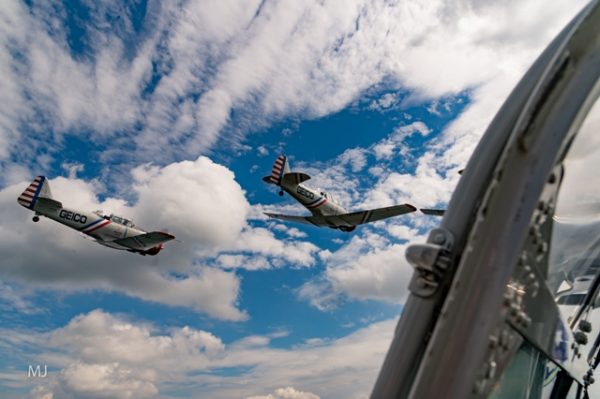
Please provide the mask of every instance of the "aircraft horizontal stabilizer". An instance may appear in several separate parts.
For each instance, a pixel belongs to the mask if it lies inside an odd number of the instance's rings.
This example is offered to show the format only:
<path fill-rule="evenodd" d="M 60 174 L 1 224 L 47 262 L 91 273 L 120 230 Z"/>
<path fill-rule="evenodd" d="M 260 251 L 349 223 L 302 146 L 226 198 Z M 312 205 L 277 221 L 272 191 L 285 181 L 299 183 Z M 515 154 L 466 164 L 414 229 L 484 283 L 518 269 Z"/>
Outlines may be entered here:
<path fill-rule="evenodd" d="M 298 172 L 294 172 L 290 173 L 287 173 L 283 175 L 282 182 L 283 183 L 291 185 L 297 185 L 301 183 L 310 179 L 310 176 L 304 173 Z"/>
<path fill-rule="evenodd" d="M 111 242 L 137 251 L 145 251 L 150 249 L 158 245 L 166 242 L 175 239 L 175 236 L 167 233 L 161 232 L 151 232 L 135 236 L 119 239 L 113 241 Z"/>
<path fill-rule="evenodd" d="M 36 205 L 35 207 L 36 211 L 43 212 L 49 212 L 59 210 L 63 208 L 62 202 L 49 198 L 38 197 Z"/>

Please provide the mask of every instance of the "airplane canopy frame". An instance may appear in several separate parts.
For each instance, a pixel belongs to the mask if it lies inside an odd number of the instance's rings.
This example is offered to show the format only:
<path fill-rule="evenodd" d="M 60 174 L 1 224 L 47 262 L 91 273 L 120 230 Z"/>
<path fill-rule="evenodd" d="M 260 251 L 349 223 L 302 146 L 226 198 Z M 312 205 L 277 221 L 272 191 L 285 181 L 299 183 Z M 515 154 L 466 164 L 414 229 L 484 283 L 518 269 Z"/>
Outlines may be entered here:
<path fill-rule="evenodd" d="M 405 305 L 392 342 L 372 392 L 371 398 L 485 398 L 500 380 L 505 369 L 520 348 L 546 356 L 553 356 L 554 332 L 563 324 L 557 306 L 548 290 L 543 273 L 529 254 L 533 251 L 547 251 L 544 222 L 551 215 L 561 177 L 560 164 L 585 116 L 598 96 L 600 67 L 600 4 L 596 0 L 582 10 L 547 47 L 517 85 L 489 126 L 465 169 L 439 227 L 429 234 L 427 244 L 410 246 L 406 257 L 415 269 L 409 288 L 411 292 Z M 581 359 L 576 357 L 570 362 L 562 360 L 556 388 L 565 390 L 560 381 L 587 383 Z M 568 329 L 566 336 L 575 347 L 579 344 L 576 332 Z M 535 304 L 550 310 L 536 313 Z"/>

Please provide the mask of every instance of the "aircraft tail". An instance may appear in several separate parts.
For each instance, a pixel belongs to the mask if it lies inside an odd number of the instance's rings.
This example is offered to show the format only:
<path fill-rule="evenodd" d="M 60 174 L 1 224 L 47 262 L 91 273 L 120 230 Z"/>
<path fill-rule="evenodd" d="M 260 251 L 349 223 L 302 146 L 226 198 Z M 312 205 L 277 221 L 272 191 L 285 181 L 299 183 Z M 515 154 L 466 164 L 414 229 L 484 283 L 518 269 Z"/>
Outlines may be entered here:
<path fill-rule="evenodd" d="M 24 207 L 33 210 L 35 206 L 38 199 L 42 198 L 51 200 L 53 199 L 51 191 L 48 183 L 48 179 L 44 176 L 37 176 L 32 182 L 18 198 L 18 203 Z"/>
<path fill-rule="evenodd" d="M 263 181 L 272 184 L 281 185 L 281 182 L 284 175 L 290 172 L 289 164 L 286 155 L 280 155 L 275 161 L 273 165 L 271 175 L 263 177 Z"/>

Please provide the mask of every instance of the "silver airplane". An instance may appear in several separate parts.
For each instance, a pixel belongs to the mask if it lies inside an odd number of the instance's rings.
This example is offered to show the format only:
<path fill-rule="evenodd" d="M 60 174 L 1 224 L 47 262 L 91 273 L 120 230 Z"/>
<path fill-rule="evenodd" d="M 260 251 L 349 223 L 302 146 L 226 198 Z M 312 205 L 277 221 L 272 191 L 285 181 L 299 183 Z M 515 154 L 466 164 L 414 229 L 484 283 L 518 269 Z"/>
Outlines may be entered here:
<path fill-rule="evenodd" d="M 163 232 L 146 232 L 134 225 L 132 221 L 115 215 L 104 216 L 101 211 L 88 212 L 71 209 L 63 207 L 62 203 L 53 199 L 48 180 L 45 176 L 37 176 L 33 181 L 18 198 L 18 203 L 24 207 L 35 212 L 33 219 L 35 223 L 40 220 L 39 216 L 44 216 L 79 231 L 93 239 L 100 244 L 111 248 L 133 252 L 143 255 L 157 255 L 164 247 L 164 243 L 174 239 L 173 235 Z"/>
<path fill-rule="evenodd" d="M 302 184 L 311 178 L 307 174 L 299 172 L 291 172 L 286 155 L 280 155 L 276 160 L 273 166 L 271 175 L 263 177 L 263 181 L 269 184 L 274 184 L 280 188 L 279 196 L 286 192 L 308 209 L 313 215 L 307 216 L 285 215 L 265 212 L 266 215 L 272 218 L 324 227 L 325 226 L 347 232 L 353 231 L 359 225 L 416 211 L 415 207 L 409 204 L 404 204 L 369 210 L 349 212 L 337 202 L 331 194 L 317 189 L 313 189 Z"/>

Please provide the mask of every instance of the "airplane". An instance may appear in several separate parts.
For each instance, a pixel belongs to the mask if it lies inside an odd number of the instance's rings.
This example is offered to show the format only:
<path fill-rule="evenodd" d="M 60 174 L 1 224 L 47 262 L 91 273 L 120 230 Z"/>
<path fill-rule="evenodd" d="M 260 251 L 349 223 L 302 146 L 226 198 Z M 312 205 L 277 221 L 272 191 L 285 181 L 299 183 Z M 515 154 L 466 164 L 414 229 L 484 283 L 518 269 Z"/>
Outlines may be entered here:
<path fill-rule="evenodd" d="M 325 226 L 345 232 L 351 232 L 359 225 L 413 212 L 417 210 L 413 205 L 405 204 L 369 210 L 359 211 L 349 213 L 345 208 L 341 206 L 331 194 L 317 189 L 313 189 L 302 184 L 311 178 L 307 174 L 299 172 L 291 172 L 286 155 L 280 155 L 273 165 L 271 175 L 263 177 L 263 181 L 269 184 L 274 184 L 280 188 L 279 195 L 283 196 L 285 191 L 313 214 L 308 216 L 285 215 L 265 212 L 268 217 L 289 221 L 310 224 L 320 227 Z"/>
<path fill-rule="evenodd" d="M 107 216 L 102 214 L 102 211 L 86 212 L 63 207 L 62 203 L 53 198 L 47 178 L 43 176 L 37 176 L 33 181 L 18 198 L 17 202 L 24 207 L 35 212 L 32 221 L 38 222 L 41 215 L 79 231 L 86 236 L 90 237 L 100 244 L 112 248 L 137 253 L 141 255 L 157 255 L 164 247 L 164 243 L 174 239 L 173 235 L 163 232 L 146 232 L 135 226 L 132 221 L 113 214 Z"/>

